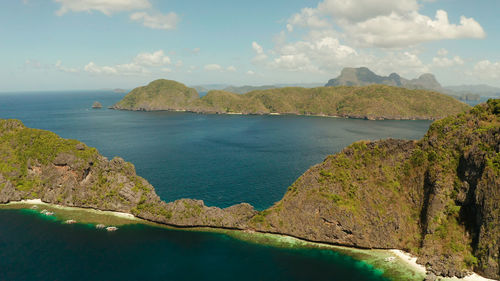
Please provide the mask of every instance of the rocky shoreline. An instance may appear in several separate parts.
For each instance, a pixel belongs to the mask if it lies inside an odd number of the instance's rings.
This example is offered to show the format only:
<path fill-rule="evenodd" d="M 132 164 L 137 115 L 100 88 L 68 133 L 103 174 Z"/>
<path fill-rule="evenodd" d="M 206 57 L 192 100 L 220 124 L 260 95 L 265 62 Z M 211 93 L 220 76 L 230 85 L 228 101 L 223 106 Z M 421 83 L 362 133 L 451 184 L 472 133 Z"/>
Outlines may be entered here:
<path fill-rule="evenodd" d="M 165 111 L 166 112 L 182 112 L 200 114 L 230 115 L 243 115 L 272 116 L 295 116 L 318 117 L 334 118 L 351 119 L 356 119 L 376 121 L 386 120 L 407 121 L 405 120 L 411 121 L 422 120 L 433 121 L 439 119 L 432 117 L 417 117 L 409 118 L 405 117 L 383 116 L 379 116 L 375 117 L 371 116 L 351 115 L 336 115 L 314 114 L 287 113 L 267 112 L 269 113 L 252 113 L 234 112 L 212 111 L 181 109 L 171 109 L 173 110 L 166 109 L 158 110 L 154 109 L 152 110 L 144 108 L 134 109 L 126 109 L 115 106 L 109 106 L 108 109 L 124 111 L 151 112 Z"/>
<path fill-rule="evenodd" d="M 39 199 L 30 199 L 0 204 L 0 211 L 3 209 L 15 209 L 19 208 L 32 210 L 34 205 L 40 208 L 48 208 L 52 210 L 56 213 L 57 219 L 63 222 L 70 218 L 74 218 L 74 213 L 82 212 L 95 214 L 99 217 L 87 219 L 84 222 L 80 221 L 73 223 L 88 223 L 99 225 L 104 222 L 109 224 L 122 225 L 136 223 L 182 230 L 209 232 L 220 232 L 225 233 L 237 239 L 254 243 L 263 244 L 261 243 L 270 244 L 279 247 L 287 247 L 306 246 L 316 248 L 325 248 L 358 258 L 390 273 L 390 278 L 409 280 L 423 280 L 424 276 L 428 277 L 424 280 L 438 280 L 433 277 L 439 278 L 432 274 L 427 275 L 428 272 L 424 266 L 417 263 L 417 258 L 406 252 L 396 249 L 365 249 L 306 240 L 300 238 L 278 233 L 271 233 L 249 230 L 200 226 L 177 226 L 165 224 L 159 224 L 155 222 L 136 217 L 133 214 L 87 208 L 73 207 L 47 203 Z M 474 273 L 461 278 L 444 278 L 438 279 L 444 281 L 450 280 L 477 281 L 495 281 L 480 276 Z M 103 217 L 115 217 L 119 219 L 103 220 Z M 69 212 L 61 216 L 58 214 L 62 210 Z M 87 218 L 88 214 L 83 215 Z M 264 242 L 260 241 L 265 238 Z"/>
<path fill-rule="evenodd" d="M 464 277 L 472 270 L 491 278 L 499 278 L 498 256 L 500 219 L 498 215 L 500 196 L 499 190 L 500 144 L 500 100 L 493 100 L 477 106 L 469 112 L 434 122 L 425 137 L 419 141 L 389 140 L 373 142 L 363 141 L 355 143 L 308 170 L 290 187 L 282 199 L 267 210 L 258 212 L 250 204 L 242 203 L 227 208 L 207 207 L 201 200 L 183 199 L 167 203 L 161 200 L 151 185 L 144 179 L 136 175 L 134 166 L 120 158 L 108 159 L 99 154 L 97 150 L 77 141 L 64 139 L 50 132 L 27 128 L 18 120 L 0 120 L 0 151 L 4 156 L 4 165 L 0 167 L 0 203 L 38 198 L 44 202 L 71 207 L 89 208 L 127 213 L 152 222 L 179 227 L 204 227 L 281 234 L 319 243 L 369 249 L 400 249 L 418 256 L 418 263 L 426 266 L 435 275 Z"/>

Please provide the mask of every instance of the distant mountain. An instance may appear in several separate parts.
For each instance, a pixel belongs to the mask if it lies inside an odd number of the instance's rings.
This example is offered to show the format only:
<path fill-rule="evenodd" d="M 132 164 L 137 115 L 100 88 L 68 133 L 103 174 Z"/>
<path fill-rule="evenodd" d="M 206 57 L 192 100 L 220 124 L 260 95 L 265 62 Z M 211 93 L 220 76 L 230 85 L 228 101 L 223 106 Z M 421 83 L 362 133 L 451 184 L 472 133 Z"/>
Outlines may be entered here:
<path fill-rule="evenodd" d="M 127 91 L 127 90 L 119 88 L 117 88 L 113 89 L 113 92 L 116 93 L 126 93 Z"/>
<path fill-rule="evenodd" d="M 225 91 L 239 94 L 243 94 L 256 90 L 264 90 L 277 88 L 277 87 L 273 85 L 253 86 L 245 85 L 247 86 L 230 86 L 223 89 Z"/>
<path fill-rule="evenodd" d="M 329 80 L 325 86 L 364 86 L 374 84 L 382 84 L 392 86 L 402 87 L 410 89 L 422 89 L 435 91 L 444 93 L 448 93 L 436 79 L 434 75 L 429 73 L 423 74 L 418 78 L 409 80 L 402 77 L 396 73 L 393 73 L 388 76 L 379 76 L 366 67 L 362 67 L 358 68 L 344 68 L 339 77 Z"/>
<path fill-rule="evenodd" d="M 192 89 L 193 87 L 196 91 L 201 92 L 207 92 L 211 90 L 221 90 L 230 86 L 231 85 L 225 84 L 201 84 L 203 85 L 199 85 L 191 86 Z"/>
<path fill-rule="evenodd" d="M 495 87 L 483 84 L 479 84 L 477 85 L 465 85 L 445 86 L 444 88 L 450 91 L 461 94 L 475 94 L 483 96 L 500 96 L 500 89 L 499 87 Z"/>

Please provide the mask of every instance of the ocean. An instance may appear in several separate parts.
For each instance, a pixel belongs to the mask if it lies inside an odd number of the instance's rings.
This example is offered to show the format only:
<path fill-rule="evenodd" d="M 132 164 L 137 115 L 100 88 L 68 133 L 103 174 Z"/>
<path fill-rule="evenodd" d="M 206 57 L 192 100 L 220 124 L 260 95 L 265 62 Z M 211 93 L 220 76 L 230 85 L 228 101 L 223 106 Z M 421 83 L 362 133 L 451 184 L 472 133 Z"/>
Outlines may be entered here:
<path fill-rule="evenodd" d="M 50 130 L 66 138 L 78 139 L 95 148 L 108 158 L 119 156 L 135 165 L 137 173 L 149 181 L 163 200 L 170 201 L 182 198 L 202 199 L 209 206 L 225 207 L 246 201 L 262 211 L 281 198 L 290 184 L 310 167 L 320 162 L 328 155 L 338 152 L 354 141 L 390 138 L 418 139 L 423 137 L 431 121 L 378 121 L 304 116 L 212 115 L 178 112 L 131 112 L 106 109 L 125 95 L 104 91 L 88 91 L 5 93 L 0 94 L 0 118 L 18 118 L 28 127 Z M 127 226 L 114 233 L 96 232 L 94 228 L 82 225 L 64 225 L 17 210 L 0 210 L 0 280 L 86 280 L 90 279 L 111 280 L 194 280 L 386 280 L 380 272 L 349 257 L 330 250 L 299 248 L 280 248 L 249 243 L 218 233 L 188 232 L 138 225 Z M 103 109 L 90 109 L 95 100 L 103 103 Z"/>

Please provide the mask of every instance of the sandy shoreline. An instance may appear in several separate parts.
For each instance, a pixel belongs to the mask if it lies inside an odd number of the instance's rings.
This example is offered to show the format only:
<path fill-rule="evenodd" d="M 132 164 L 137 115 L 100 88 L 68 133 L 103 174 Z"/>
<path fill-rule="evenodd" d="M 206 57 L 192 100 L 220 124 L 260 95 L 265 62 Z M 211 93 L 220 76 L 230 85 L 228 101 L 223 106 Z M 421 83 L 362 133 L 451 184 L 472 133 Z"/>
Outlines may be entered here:
<path fill-rule="evenodd" d="M 71 207 L 54 204 L 42 202 L 41 199 L 30 199 L 28 200 L 15 201 L 5 204 L 8 205 L 22 204 L 45 205 L 50 206 L 54 208 L 68 210 L 76 210 L 74 211 L 84 210 L 95 213 L 105 215 L 110 215 L 122 218 L 133 220 L 139 220 L 141 219 L 135 217 L 134 215 L 127 213 L 111 211 L 104 211 L 91 208 Z"/>
<path fill-rule="evenodd" d="M 414 257 L 410 254 L 401 250 L 395 249 L 393 249 L 388 251 L 392 252 L 391 253 L 404 262 L 409 266 L 418 272 L 425 274 L 427 273 L 426 267 L 417 263 L 417 257 Z"/>
<path fill-rule="evenodd" d="M 13 201 L 3 205 L 17 205 L 21 204 L 40 205 L 45 205 L 53 208 L 70 211 L 84 211 L 94 213 L 99 215 L 112 216 L 133 221 L 137 223 L 147 223 L 147 222 L 128 213 L 109 211 L 104 211 L 91 208 L 71 207 L 48 203 L 43 202 L 41 199 L 28 199 L 30 200 Z M 376 251 L 388 253 L 391 256 L 397 258 L 399 262 L 413 271 L 424 276 L 427 272 L 425 266 L 421 265 L 416 262 L 417 258 L 406 252 L 396 249 L 392 249 L 390 250 L 365 250 L 376 252 Z M 256 232 L 252 233 L 243 230 L 238 232 L 249 234 L 271 236 L 278 241 L 291 245 L 298 243 L 308 244 L 331 248 L 334 249 L 345 249 L 353 251 L 362 251 L 358 249 L 341 246 L 336 246 L 327 244 L 305 241 L 298 238 L 280 234 L 272 234 Z M 452 281 L 495 281 L 495 280 L 482 277 L 477 274 L 473 273 L 472 274 L 463 278 L 455 278 L 457 277 L 449 278 L 439 277 L 435 280 Z M 203 229 L 203 227 L 196 227 L 195 229 Z M 164 226 L 161 223 L 160 226 Z"/>

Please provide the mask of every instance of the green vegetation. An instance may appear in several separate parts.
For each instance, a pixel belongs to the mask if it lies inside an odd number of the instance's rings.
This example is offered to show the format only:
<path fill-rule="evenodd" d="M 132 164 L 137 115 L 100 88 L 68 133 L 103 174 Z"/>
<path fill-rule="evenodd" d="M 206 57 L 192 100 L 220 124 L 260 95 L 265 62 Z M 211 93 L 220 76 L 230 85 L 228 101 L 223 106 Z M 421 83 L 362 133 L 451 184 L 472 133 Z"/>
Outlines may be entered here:
<path fill-rule="evenodd" d="M 435 273 L 447 275 L 461 274 L 464 270 L 474 270 L 492 278 L 498 278 L 499 266 L 498 251 L 500 244 L 500 192 L 500 153 L 499 149 L 500 121 L 500 100 L 490 100 L 485 104 L 478 105 L 468 111 L 433 122 L 424 138 L 419 141 L 386 140 L 373 142 L 367 141 L 356 142 L 337 154 L 329 156 L 324 161 L 305 172 L 288 190 L 283 199 L 252 221 L 267 231 L 285 233 L 312 240 L 360 246 L 404 249 L 418 255 L 421 263 L 430 265 Z"/>
<path fill-rule="evenodd" d="M 146 86 L 135 89 L 113 107 L 117 109 L 136 110 L 181 110 L 204 113 L 214 113 L 229 114 L 233 113 L 248 114 L 270 114 L 274 113 L 304 115 L 335 116 L 374 119 L 435 119 L 467 110 L 468 106 L 448 96 L 435 92 L 423 90 L 413 90 L 383 85 L 372 85 L 361 87 L 352 87 L 346 86 L 310 88 L 291 87 L 252 91 L 242 95 L 220 90 L 211 91 L 205 96 L 199 99 L 194 90 L 174 81 L 164 80 L 156 80 Z"/>

